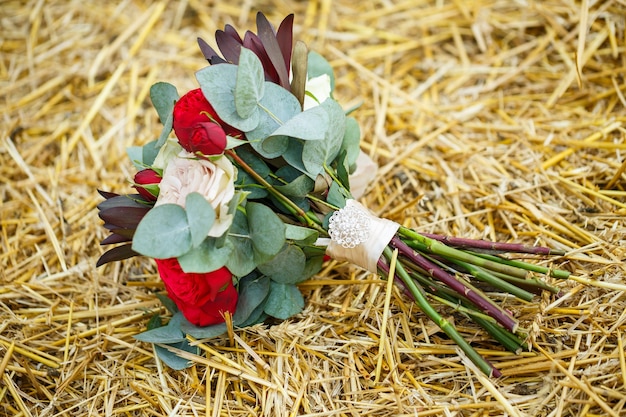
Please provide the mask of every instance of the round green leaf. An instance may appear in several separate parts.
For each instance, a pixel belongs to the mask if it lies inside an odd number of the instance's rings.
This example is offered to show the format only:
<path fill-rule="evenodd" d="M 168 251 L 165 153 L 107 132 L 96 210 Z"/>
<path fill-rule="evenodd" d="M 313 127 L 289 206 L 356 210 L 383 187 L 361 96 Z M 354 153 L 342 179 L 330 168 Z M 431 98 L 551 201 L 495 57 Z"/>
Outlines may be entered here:
<path fill-rule="evenodd" d="M 193 248 L 188 252 L 182 256 L 178 258 L 179 263 L 184 272 L 191 273 L 207 273 L 212 272 L 226 265 L 232 254 L 233 246 L 227 244 L 218 247 L 216 244 L 218 239 L 207 237 L 200 246 Z"/>
<path fill-rule="evenodd" d="M 267 277 L 244 277 L 239 283 L 239 297 L 236 310 L 233 316 L 233 324 L 239 326 L 246 322 L 251 318 L 256 319 L 255 317 L 250 317 L 256 312 L 258 316 L 262 311 L 258 311 L 258 307 L 262 305 L 269 293 L 270 285 L 270 279 Z"/>
<path fill-rule="evenodd" d="M 244 276 L 253 271 L 256 267 L 252 242 L 250 237 L 248 225 L 246 216 L 238 209 L 234 216 L 233 222 L 229 230 L 226 245 L 231 248 L 231 254 L 226 262 L 226 267 L 236 276 Z"/>
<path fill-rule="evenodd" d="M 262 262 L 276 255 L 282 248 L 285 242 L 285 225 L 275 213 L 268 207 L 259 203 L 249 202 L 246 207 L 250 236 L 255 254 L 255 258 Z"/>
<path fill-rule="evenodd" d="M 320 140 L 324 139 L 326 131 L 328 127 L 328 114 L 321 106 L 317 106 L 296 115 L 287 121 L 269 136 L 283 135 L 306 140 Z"/>
<path fill-rule="evenodd" d="M 279 319 L 287 319 L 303 310 L 304 306 L 304 300 L 299 290 L 295 285 L 278 283 L 272 281 L 270 285 L 270 291 L 265 306 L 265 312 L 269 315 Z"/>
<path fill-rule="evenodd" d="M 284 249 L 269 261 L 258 266 L 258 270 L 262 273 L 270 277 L 273 281 L 284 284 L 294 284 L 301 281 L 305 278 L 304 274 L 306 259 L 302 249 L 294 245 L 285 245 Z"/>
<path fill-rule="evenodd" d="M 257 56 L 251 51 L 245 48 L 241 48 L 234 94 L 235 106 L 238 115 L 243 118 L 249 118 L 257 109 L 257 104 L 263 96 L 264 92 L 264 83 L 265 83 L 263 66 Z"/>
<path fill-rule="evenodd" d="M 235 103 L 235 92 L 237 80 L 237 66 L 230 64 L 221 64 L 207 67 L 197 72 L 196 77 L 201 87 L 203 94 L 211 104 L 221 119 L 227 124 L 245 132 L 255 129 L 259 123 L 259 111 L 253 112 L 247 117 L 241 117 L 237 111 Z"/>
<path fill-rule="evenodd" d="M 165 204 L 152 208 L 144 217 L 139 224 L 133 238 L 132 249 L 140 254 L 157 259 L 163 259 L 181 256 L 190 250 L 192 246 L 191 232 L 188 224 L 186 212 L 181 206 L 174 204 Z"/>
<path fill-rule="evenodd" d="M 188 224 L 190 228 L 192 247 L 198 247 L 205 239 L 214 223 L 216 216 L 214 208 L 212 206 L 200 193 L 194 192 L 187 195 L 185 202 Z"/>

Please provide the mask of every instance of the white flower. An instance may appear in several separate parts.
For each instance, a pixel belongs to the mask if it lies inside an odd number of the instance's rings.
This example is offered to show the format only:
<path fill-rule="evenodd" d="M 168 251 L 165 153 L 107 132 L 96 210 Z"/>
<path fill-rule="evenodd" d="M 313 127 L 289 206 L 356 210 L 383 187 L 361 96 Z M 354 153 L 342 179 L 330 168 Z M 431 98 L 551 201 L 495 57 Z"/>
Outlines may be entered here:
<path fill-rule="evenodd" d="M 176 138 L 168 138 L 165 142 L 161 147 L 152 165 L 152 168 L 165 169 L 171 159 L 176 157 L 183 149 Z"/>
<path fill-rule="evenodd" d="M 331 77 L 327 74 L 322 74 L 322 75 L 308 79 L 305 86 L 306 93 L 304 98 L 303 109 L 304 110 L 314 107 L 320 104 L 330 97 L 331 89 Z"/>
<path fill-rule="evenodd" d="M 219 237 L 229 228 L 233 220 L 233 215 L 229 213 L 229 205 L 235 193 L 234 181 L 236 176 L 235 168 L 228 158 L 222 156 L 212 160 L 199 159 L 192 153 L 182 151 L 175 157 L 170 159 L 164 171 L 162 180 L 159 185 L 160 191 L 155 207 L 162 204 L 177 204 L 184 207 L 187 195 L 193 192 L 197 192 L 204 196 L 214 209 L 217 217 L 207 236 Z"/>

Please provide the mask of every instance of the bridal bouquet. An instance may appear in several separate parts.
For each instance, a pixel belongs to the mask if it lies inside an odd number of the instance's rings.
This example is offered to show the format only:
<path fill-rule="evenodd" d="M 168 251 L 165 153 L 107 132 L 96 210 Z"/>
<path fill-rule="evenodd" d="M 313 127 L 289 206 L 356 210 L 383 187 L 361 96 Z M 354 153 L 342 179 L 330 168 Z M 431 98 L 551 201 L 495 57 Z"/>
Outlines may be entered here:
<path fill-rule="evenodd" d="M 161 299 L 173 315 L 165 327 L 157 317 L 149 322 L 147 331 L 135 337 L 154 344 L 161 359 L 177 370 L 189 365 L 168 346 L 194 351 L 186 337 L 209 338 L 225 333 L 230 325 L 240 329 L 272 318 L 287 319 L 302 311 L 305 303 L 297 285 L 319 272 L 327 257 L 352 263 L 394 281 L 461 349 L 487 375 L 499 376 L 499 372 L 479 354 L 438 311 L 446 306 L 472 319 L 507 349 L 517 352 L 524 348 L 526 334 L 512 314 L 487 296 L 483 290 L 487 288 L 511 294 L 528 302 L 541 290 L 559 292 L 536 276 L 541 273 L 565 279 L 569 273 L 507 258 L 504 253 L 559 255 L 563 253 L 545 248 L 418 233 L 393 222 L 375 217 L 353 197 L 350 184 L 359 163 L 359 126 L 333 98 L 334 76 L 328 61 L 292 38 L 293 14 L 284 19 L 276 31 L 260 12 L 257 16 L 258 33 L 247 32 L 242 38 L 231 25 L 215 34 L 221 55 L 201 39 L 198 44 L 210 65 L 195 74 L 199 87 L 180 96 L 174 85 L 159 82 L 151 88 L 151 98 L 164 128 L 158 139 L 143 146 L 129 149 L 129 155 L 138 170 L 133 181 L 136 194 L 121 195 L 100 191 L 105 200 L 97 208 L 110 234 L 101 244 L 118 244 L 101 256 L 97 265 L 141 255 L 153 258 L 168 294 Z"/>

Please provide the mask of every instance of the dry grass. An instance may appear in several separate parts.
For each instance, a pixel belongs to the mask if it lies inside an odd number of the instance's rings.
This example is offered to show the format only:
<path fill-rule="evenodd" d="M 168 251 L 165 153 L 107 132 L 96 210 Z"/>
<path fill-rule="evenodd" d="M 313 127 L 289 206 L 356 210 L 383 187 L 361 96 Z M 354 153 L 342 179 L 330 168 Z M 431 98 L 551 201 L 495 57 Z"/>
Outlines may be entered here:
<path fill-rule="evenodd" d="M 626 416 L 626 266 L 626 129 L 626 4 L 623 0 L 603 1 L 412 0 L 365 2 L 338 0 L 237 2 L 133 0 L 110 2 L 4 0 L 0 6 L 0 245 L 0 416 L 357 416 L 361 415 L 522 416 Z M 569 255 L 552 264 L 573 271 L 573 279 L 558 283 L 565 295 L 559 299 L 544 295 L 531 305 L 502 299 L 532 331 L 532 352 L 509 355 L 458 315 L 450 318 L 506 376 L 490 382 L 462 358 L 448 339 L 395 289 L 386 309 L 384 281 L 347 265 L 331 265 L 302 288 L 308 299 L 305 313 L 286 322 L 241 330 L 228 337 L 200 344 L 206 352 L 189 371 L 175 372 L 159 364 L 150 346 L 133 340 L 153 313 L 163 311 L 153 292 L 161 289 L 153 264 L 146 258 L 94 269 L 104 232 L 94 207 L 100 200 L 95 190 L 129 191 L 127 180 L 133 173 L 124 148 L 152 140 L 161 130 L 146 94 L 151 83 L 165 79 L 184 91 L 195 87 L 193 72 L 205 65 L 194 41 L 198 35 L 208 40 L 225 22 L 252 29 L 255 11 L 262 10 L 276 23 L 287 13 L 296 12 L 297 35 L 333 62 L 338 79 L 337 97 L 346 107 L 363 102 L 356 114 L 363 130 L 363 147 L 381 166 L 377 181 L 364 200 L 376 213 L 420 230 L 472 237 L 538 243 L 565 249 Z"/>

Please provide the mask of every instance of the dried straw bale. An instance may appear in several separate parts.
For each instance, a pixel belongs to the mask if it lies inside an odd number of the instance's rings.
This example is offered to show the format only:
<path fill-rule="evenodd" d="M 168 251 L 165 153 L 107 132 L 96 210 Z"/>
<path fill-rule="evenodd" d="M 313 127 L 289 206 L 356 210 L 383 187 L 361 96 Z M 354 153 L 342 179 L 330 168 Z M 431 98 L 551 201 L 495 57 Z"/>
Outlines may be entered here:
<path fill-rule="evenodd" d="M 626 143 L 626 5 L 623 0 L 591 1 L 418 0 L 362 2 L 342 0 L 228 2 L 120 0 L 104 2 L 3 0 L 0 10 L 0 283 L 0 416 L 118 415 L 122 416 L 427 415 L 456 416 L 626 416 L 626 308 L 625 285 Z M 197 35 L 207 39 L 226 23 L 252 29 L 256 10 L 263 10 L 273 22 L 295 11 L 297 36 L 331 60 L 337 75 L 337 99 L 347 107 L 362 103 L 355 115 L 363 128 L 363 148 L 381 165 L 376 182 L 363 201 L 378 214 L 423 231 L 543 244 L 565 249 L 569 255 L 551 264 L 573 271 L 572 280 L 554 283 L 563 289 L 563 297 L 541 296 L 535 304 L 502 300 L 532 332 L 532 351 L 509 355 L 461 317 L 451 316 L 464 335 L 505 373 L 501 380 L 487 380 L 461 357 L 449 340 L 394 288 L 386 308 L 386 282 L 350 266 L 334 263 L 301 288 L 308 298 L 305 314 L 283 323 L 253 327 L 215 341 L 199 342 L 205 353 L 189 371 L 174 372 L 156 360 L 151 346 L 133 340 L 153 314 L 165 313 L 153 293 L 162 289 L 152 263 L 144 258 L 96 269 L 103 231 L 94 206 L 100 201 L 95 189 L 126 192 L 133 170 L 124 149 L 152 140 L 161 128 L 147 96 L 151 83 L 165 79 L 184 91 L 195 87 L 193 72 L 205 65 L 195 44 Z"/>

